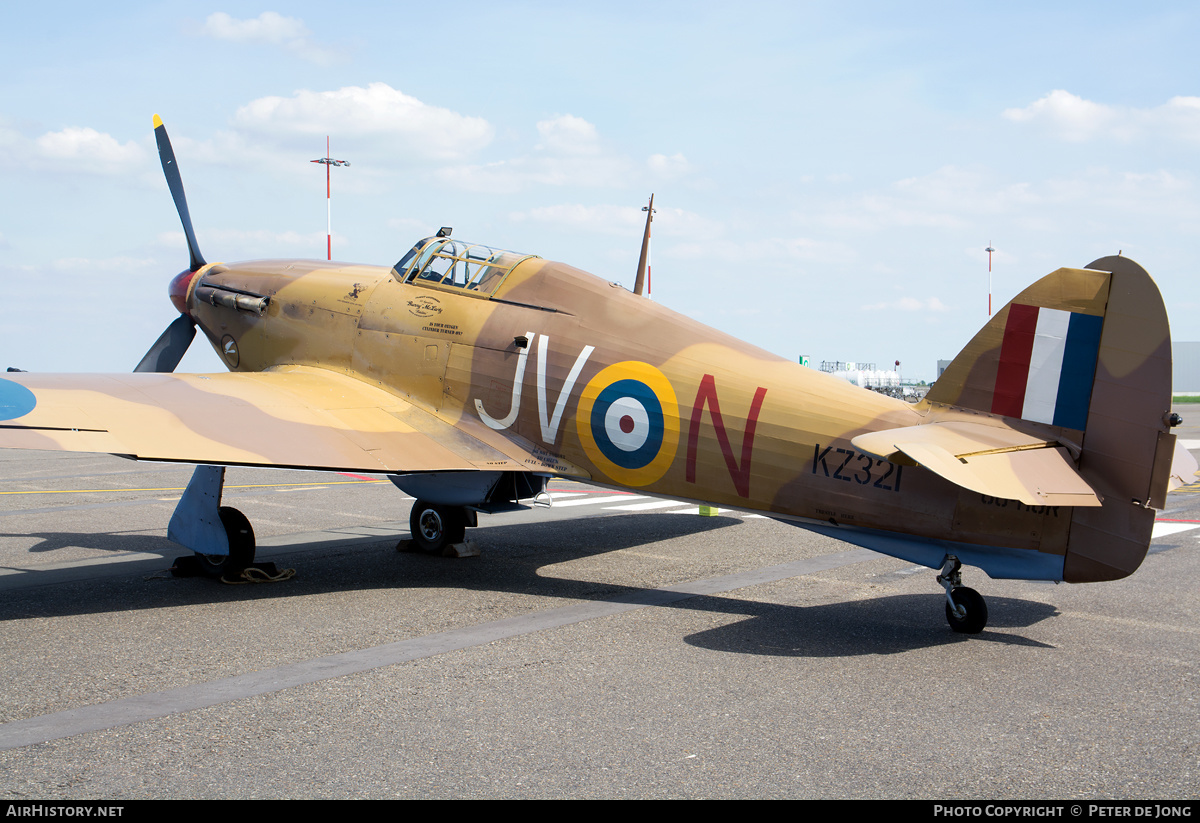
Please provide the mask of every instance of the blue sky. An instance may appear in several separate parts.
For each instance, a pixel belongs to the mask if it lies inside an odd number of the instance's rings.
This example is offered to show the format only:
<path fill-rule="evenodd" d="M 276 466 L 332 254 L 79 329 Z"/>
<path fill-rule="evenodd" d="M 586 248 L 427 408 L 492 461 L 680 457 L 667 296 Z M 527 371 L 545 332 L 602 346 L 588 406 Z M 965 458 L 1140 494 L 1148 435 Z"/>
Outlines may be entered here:
<path fill-rule="evenodd" d="M 1192 4 L 1026 3 L 343 3 L 47 3 L 10 10 L 0 37 L 0 145 L 7 160 L 0 214 L 0 364 L 41 371 L 129 371 L 173 316 L 166 282 L 188 263 L 185 243 L 154 150 L 151 117 L 161 114 L 175 146 L 201 248 L 209 260 L 325 256 L 324 169 L 311 163 L 332 139 L 332 154 L 353 164 L 333 172 L 334 259 L 391 265 L 419 238 L 446 224 L 461 238 L 563 261 L 632 286 L 646 198 L 655 192 L 654 300 L 784 356 L 901 363 L 905 377 L 932 379 L 937 359 L 954 356 L 987 318 L 987 243 L 993 243 L 996 305 L 1051 270 L 1122 251 L 1147 267 L 1164 292 L 1176 340 L 1200 340 L 1200 287 L 1191 261 L 1200 202 L 1195 161 L 1200 144 L 1200 73 L 1195 52 L 1200 8 Z M 216 356 L 199 340 L 179 370 L 220 371 Z"/>

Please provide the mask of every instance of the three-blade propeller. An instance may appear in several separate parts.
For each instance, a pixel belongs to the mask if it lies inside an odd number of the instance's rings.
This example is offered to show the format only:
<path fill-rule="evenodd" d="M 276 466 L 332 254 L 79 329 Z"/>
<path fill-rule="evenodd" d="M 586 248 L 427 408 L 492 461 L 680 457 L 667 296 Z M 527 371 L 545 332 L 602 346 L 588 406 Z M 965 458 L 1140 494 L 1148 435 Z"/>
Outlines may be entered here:
<path fill-rule="evenodd" d="M 187 239 L 190 258 L 190 269 L 172 281 L 172 292 L 182 285 L 183 295 L 172 294 L 173 301 L 176 297 L 185 298 L 189 277 L 185 279 L 183 275 L 192 275 L 206 264 L 195 237 L 181 177 L 172 146 L 161 118 L 156 114 L 154 118 L 155 135 L 164 173 Z M 181 298 L 176 304 L 182 313 L 164 331 L 135 368 L 134 372 L 153 372 L 168 373 L 173 372 L 186 352 L 195 335 L 195 323 L 187 313 Z"/>

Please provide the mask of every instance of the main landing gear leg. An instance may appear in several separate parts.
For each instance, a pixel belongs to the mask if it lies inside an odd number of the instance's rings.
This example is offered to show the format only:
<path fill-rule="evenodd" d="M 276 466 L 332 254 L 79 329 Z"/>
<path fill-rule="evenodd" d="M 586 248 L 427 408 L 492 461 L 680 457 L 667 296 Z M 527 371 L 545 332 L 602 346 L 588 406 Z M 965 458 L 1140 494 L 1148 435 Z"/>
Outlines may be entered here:
<path fill-rule="evenodd" d="M 946 618 L 952 630 L 959 633 L 972 634 L 979 634 L 986 626 L 988 615 L 985 599 L 973 589 L 961 585 L 961 562 L 954 555 L 946 555 L 942 572 L 936 579 L 946 589 Z"/>
<path fill-rule="evenodd" d="M 220 506 L 225 472 L 225 466 L 202 466 L 197 467 L 169 522 L 168 539 L 194 551 L 200 568 L 207 575 L 212 577 L 235 576 L 254 562 L 255 540 L 252 528 L 246 517 L 237 509 Z"/>

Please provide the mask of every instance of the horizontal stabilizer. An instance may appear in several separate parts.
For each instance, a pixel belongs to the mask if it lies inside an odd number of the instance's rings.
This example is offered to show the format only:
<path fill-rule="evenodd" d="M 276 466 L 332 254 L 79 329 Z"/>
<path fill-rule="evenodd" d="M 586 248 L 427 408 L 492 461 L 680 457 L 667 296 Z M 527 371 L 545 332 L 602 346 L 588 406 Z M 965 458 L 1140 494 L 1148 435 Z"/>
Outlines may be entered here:
<path fill-rule="evenodd" d="M 1065 448 L 1006 427 L 958 421 L 948 421 L 882 431 L 856 436 L 852 442 L 857 448 L 895 462 L 913 462 L 964 488 L 997 498 L 1017 500 L 1027 505 L 1082 506 L 1102 506 L 1100 498 L 1079 473 Z"/>

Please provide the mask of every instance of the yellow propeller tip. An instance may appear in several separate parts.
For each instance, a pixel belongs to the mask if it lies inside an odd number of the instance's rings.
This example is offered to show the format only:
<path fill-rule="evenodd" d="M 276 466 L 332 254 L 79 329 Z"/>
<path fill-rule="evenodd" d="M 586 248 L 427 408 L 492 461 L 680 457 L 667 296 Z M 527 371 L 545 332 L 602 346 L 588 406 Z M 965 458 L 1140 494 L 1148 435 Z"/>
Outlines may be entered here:
<path fill-rule="evenodd" d="M 159 115 L 155 114 L 153 117 L 154 128 L 156 129 L 163 126 L 163 122 Z"/>

